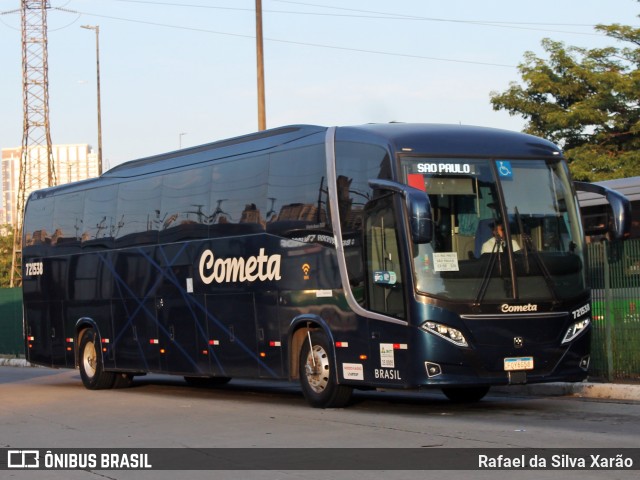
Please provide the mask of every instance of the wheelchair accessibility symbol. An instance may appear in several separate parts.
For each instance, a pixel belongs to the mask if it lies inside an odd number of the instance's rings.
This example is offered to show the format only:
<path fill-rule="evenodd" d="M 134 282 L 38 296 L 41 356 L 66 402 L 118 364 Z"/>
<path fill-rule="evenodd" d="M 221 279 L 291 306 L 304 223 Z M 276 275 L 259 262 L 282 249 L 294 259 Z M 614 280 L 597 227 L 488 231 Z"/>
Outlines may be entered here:
<path fill-rule="evenodd" d="M 497 161 L 497 167 L 498 173 L 501 178 L 507 179 L 511 179 L 513 176 L 513 172 L 512 170 L 510 161 Z"/>

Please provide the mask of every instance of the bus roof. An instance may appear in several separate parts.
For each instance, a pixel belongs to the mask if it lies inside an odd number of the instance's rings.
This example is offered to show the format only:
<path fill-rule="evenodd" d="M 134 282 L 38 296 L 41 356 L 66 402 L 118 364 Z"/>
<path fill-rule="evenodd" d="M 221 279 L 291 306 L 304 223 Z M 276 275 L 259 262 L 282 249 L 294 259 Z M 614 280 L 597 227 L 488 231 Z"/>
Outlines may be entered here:
<path fill-rule="evenodd" d="M 593 182 L 597 185 L 600 185 L 614 190 L 624 195 L 631 201 L 640 201 L 640 176 L 623 178 L 598 182 Z M 579 191 L 578 196 L 579 202 L 581 207 L 586 207 L 590 206 L 606 204 L 608 203 L 606 198 L 600 195 L 594 193 Z"/>
<path fill-rule="evenodd" d="M 294 141 L 319 132 L 325 131 L 326 127 L 307 125 L 293 125 L 263 131 L 247 135 L 236 137 L 189 148 L 130 161 L 116 166 L 104 173 L 102 177 L 129 177 L 186 166 L 216 159 L 266 150 Z"/>
<path fill-rule="evenodd" d="M 387 147 L 392 152 L 413 152 L 433 156 L 480 156 L 504 158 L 541 158 L 561 155 L 559 148 L 549 141 L 522 133 L 492 128 L 459 125 L 403 123 L 387 123 L 355 126 L 337 127 L 336 134 L 337 141 L 351 141 L 372 143 Z M 291 125 L 175 151 L 134 160 L 115 166 L 97 178 L 40 190 L 35 196 L 41 198 L 63 191 L 89 188 L 111 182 L 117 183 L 121 179 L 175 169 L 208 161 L 270 150 L 326 131 L 328 127 L 313 125 Z"/>
<path fill-rule="evenodd" d="M 437 156 L 480 156 L 506 158 L 511 157 L 545 157 L 562 155 L 560 149 L 553 143 L 538 137 L 518 132 L 492 128 L 463 125 L 433 124 L 387 123 L 389 124 L 371 124 L 359 126 L 338 128 L 337 139 L 344 140 L 361 138 L 362 140 L 378 138 L 380 142 L 387 143 L 393 152 L 413 152 Z"/>

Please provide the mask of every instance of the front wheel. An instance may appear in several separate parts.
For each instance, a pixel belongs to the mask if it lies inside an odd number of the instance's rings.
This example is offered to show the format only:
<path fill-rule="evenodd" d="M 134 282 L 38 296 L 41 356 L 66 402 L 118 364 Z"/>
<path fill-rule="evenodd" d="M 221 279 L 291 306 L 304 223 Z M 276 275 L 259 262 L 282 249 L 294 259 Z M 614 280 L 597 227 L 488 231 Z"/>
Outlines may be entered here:
<path fill-rule="evenodd" d="M 443 388 L 442 391 L 449 400 L 456 403 L 474 403 L 480 401 L 489 391 L 490 387 L 486 386 L 479 387 Z"/>
<path fill-rule="evenodd" d="M 85 387 L 90 390 L 107 389 L 111 388 L 114 384 L 116 375 L 112 372 L 105 372 L 103 366 L 98 336 L 94 329 L 90 328 L 83 331 L 80 339 L 79 348 L 79 367 L 82 380 Z"/>
<path fill-rule="evenodd" d="M 337 383 L 335 367 L 332 361 L 330 344 L 325 334 L 319 330 L 311 333 L 304 342 L 300 353 L 299 370 L 300 382 L 304 396 L 310 405 L 317 408 L 338 408 L 343 407 L 350 401 L 353 389 Z"/>

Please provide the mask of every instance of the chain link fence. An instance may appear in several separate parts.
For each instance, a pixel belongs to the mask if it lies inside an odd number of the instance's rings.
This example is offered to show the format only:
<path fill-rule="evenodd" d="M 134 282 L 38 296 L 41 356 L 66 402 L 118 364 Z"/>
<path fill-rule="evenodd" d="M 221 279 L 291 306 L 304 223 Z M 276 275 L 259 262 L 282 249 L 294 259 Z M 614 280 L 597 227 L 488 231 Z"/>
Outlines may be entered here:
<path fill-rule="evenodd" d="M 611 381 L 640 381 L 640 238 L 623 242 L 603 242 L 588 245 L 588 276 L 592 291 L 592 318 L 593 322 L 592 355 L 590 374 L 593 378 Z"/>
<path fill-rule="evenodd" d="M 10 289 L 0 289 L 0 355 L 20 356 L 24 356 L 23 328 L 22 321 L 22 295 L 20 287 Z"/>

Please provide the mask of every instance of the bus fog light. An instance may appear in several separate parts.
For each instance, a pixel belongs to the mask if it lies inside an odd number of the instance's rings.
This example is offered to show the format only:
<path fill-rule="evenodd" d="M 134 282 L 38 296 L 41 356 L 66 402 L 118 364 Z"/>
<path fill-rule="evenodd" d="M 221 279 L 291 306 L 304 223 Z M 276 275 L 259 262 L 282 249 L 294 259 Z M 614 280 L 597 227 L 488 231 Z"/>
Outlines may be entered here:
<path fill-rule="evenodd" d="M 587 371 L 590 363 L 590 355 L 587 355 L 580 360 L 579 366 L 582 370 Z"/>
<path fill-rule="evenodd" d="M 577 337 L 584 331 L 585 331 L 590 324 L 590 318 L 586 317 L 570 326 L 566 333 L 562 342 L 563 345 L 573 340 Z"/>
<path fill-rule="evenodd" d="M 425 362 L 425 366 L 428 377 L 432 377 L 437 376 L 442 374 L 442 370 L 440 365 L 432 362 Z"/>
<path fill-rule="evenodd" d="M 460 331 L 456 329 L 445 325 L 430 321 L 427 321 L 420 326 L 425 331 L 433 334 L 445 339 L 454 344 L 458 346 L 462 346 L 467 347 L 468 343 L 463 335 Z"/>

